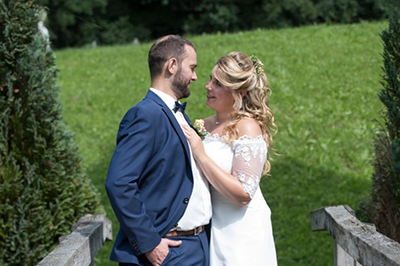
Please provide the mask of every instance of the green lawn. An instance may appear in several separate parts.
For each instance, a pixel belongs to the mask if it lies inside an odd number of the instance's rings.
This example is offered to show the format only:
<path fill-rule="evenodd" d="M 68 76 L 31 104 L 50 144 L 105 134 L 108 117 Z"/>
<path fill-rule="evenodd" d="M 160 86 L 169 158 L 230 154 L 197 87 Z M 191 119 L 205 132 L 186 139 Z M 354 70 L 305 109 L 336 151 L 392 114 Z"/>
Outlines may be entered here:
<path fill-rule="evenodd" d="M 213 111 L 205 106 L 205 85 L 217 58 L 234 50 L 256 55 L 263 61 L 273 92 L 270 96 L 270 106 L 275 115 L 275 121 L 279 130 L 274 139 L 274 146 L 281 155 L 273 156 L 271 176 L 262 179 L 261 186 L 265 197 L 271 209 L 279 266 L 312 265 L 333 265 L 333 240 L 327 232 L 311 232 L 309 212 L 322 206 L 346 204 L 357 210 L 358 201 L 369 192 L 372 169 L 370 162 L 373 157 L 372 140 L 375 124 L 372 120 L 378 118 L 382 106 L 377 96 L 382 66 L 381 54 L 383 50 L 379 35 L 382 29 L 387 28 L 387 22 L 375 22 L 350 25 L 316 26 L 277 30 L 258 30 L 233 34 L 221 34 L 198 36 L 185 36 L 196 45 L 198 53 L 197 81 L 191 85 L 192 95 L 187 99 L 188 105 L 187 112 L 192 120 L 212 115 Z M 119 225 L 110 206 L 104 187 L 108 167 L 115 145 L 115 140 L 119 122 L 127 110 L 143 98 L 149 88 L 150 82 L 147 65 L 147 53 L 151 44 L 145 43 L 140 45 L 56 50 L 57 66 L 60 70 L 58 82 L 62 87 L 61 100 L 63 104 L 64 118 L 70 130 L 74 132 L 76 143 L 80 148 L 86 172 L 99 191 L 108 217 L 113 221 L 114 238 L 117 234 Z M 118 265 L 107 260 L 113 243 L 106 243 L 96 259 L 96 265 Z"/>

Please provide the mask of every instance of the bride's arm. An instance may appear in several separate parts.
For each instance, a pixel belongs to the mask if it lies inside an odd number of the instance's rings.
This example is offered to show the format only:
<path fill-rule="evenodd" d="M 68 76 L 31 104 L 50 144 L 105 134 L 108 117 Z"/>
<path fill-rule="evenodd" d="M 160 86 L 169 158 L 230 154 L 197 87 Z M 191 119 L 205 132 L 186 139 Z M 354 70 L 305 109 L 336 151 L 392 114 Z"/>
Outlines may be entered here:
<path fill-rule="evenodd" d="M 191 146 L 192 151 L 198 167 L 200 169 L 211 184 L 218 192 L 237 205 L 242 207 L 248 204 L 251 200 L 251 196 L 244 190 L 243 183 L 234 176 L 224 171 L 206 154 L 200 138 L 194 130 L 187 126 L 182 126 L 183 130 Z M 258 125 L 255 126 L 250 123 L 240 123 L 239 127 L 238 127 L 240 135 L 246 135 L 252 137 L 262 134 Z M 235 168 L 234 164 L 233 168 Z"/>

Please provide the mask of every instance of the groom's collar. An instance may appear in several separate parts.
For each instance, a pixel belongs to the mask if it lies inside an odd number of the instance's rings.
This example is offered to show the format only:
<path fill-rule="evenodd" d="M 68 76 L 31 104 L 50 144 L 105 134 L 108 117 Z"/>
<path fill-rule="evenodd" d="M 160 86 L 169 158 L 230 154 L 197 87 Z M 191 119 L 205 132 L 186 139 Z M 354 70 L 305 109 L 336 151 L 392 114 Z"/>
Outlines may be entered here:
<path fill-rule="evenodd" d="M 157 95 L 167 106 L 168 108 L 172 110 L 175 106 L 175 99 L 169 95 L 161 91 L 154 88 L 150 88 L 150 92 L 151 91 Z"/>

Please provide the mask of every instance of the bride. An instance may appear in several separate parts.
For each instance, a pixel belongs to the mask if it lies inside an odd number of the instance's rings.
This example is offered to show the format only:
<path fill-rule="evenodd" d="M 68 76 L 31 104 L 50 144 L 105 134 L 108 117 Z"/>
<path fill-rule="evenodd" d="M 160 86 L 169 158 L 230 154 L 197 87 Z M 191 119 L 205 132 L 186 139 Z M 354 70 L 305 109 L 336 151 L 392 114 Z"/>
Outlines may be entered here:
<path fill-rule="evenodd" d="M 207 91 L 207 105 L 216 111 L 215 115 L 204 119 L 204 126 L 207 132 L 203 142 L 193 129 L 187 126 L 182 126 L 186 137 L 190 143 L 194 157 L 198 166 L 211 185 L 212 207 L 213 216 L 212 221 L 210 247 L 210 266 L 254 265 L 261 266 L 276 266 L 277 262 L 271 222 L 271 212 L 260 190 L 259 183 L 262 175 L 268 173 L 270 168 L 268 149 L 271 148 L 272 140 L 271 128 L 275 127 L 272 113 L 268 106 L 267 92 L 269 91 L 269 84 L 263 70 L 263 65 L 259 59 L 253 56 L 249 57 L 243 53 L 237 52 L 233 52 L 219 59 L 211 73 L 210 79 L 205 87 Z"/>

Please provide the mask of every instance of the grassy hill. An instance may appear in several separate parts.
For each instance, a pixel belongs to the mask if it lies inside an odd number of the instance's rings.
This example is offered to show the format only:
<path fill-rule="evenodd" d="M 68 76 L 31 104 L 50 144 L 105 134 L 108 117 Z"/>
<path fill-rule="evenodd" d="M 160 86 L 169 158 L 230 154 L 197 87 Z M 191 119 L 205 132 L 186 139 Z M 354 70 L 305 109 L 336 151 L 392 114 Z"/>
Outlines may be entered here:
<path fill-rule="evenodd" d="M 261 184 L 263 193 L 272 211 L 272 218 L 279 265 L 284 266 L 306 265 L 310 266 L 333 265 L 334 242 L 327 232 L 311 232 L 309 212 L 322 206 L 346 204 L 357 210 L 358 201 L 369 192 L 372 169 L 369 161 L 374 157 L 371 142 L 376 124 L 371 120 L 379 119 L 380 103 L 376 92 L 382 87 L 379 83 L 382 63 L 381 57 L 382 47 L 379 34 L 388 25 L 382 22 L 327 26 L 322 25 L 280 30 L 258 30 L 233 34 L 221 34 L 198 36 L 184 36 L 194 43 L 198 51 L 198 80 L 191 85 L 192 95 L 187 99 L 189 116 L 192 120 L 210 115 L 214 112 L 205 105 L 205 85 L 217 59 L 233 50 L 256 55 L 263 61 L 273 92 L 270 96 L 270 106 L 274 113 L 279 130 L 274 139 L 274 146 L 280 155 L 273 156 L 271 176 L 263 178 Z M 147 54 L 151 44 L 146 43 L 138 45 L 57 50 L 57 66 L 60 70 L 58 82 L 62 87 L 61 101 L 64 105 L 64 118 L 69 127 L 75 134 L 76 143 L 80 148 L 87 174 L 98 188 L 108 216 L 113 222 L 114 238 L 117 234 L 119 226 L 108 201 L 104 187 L 109 163 L 115 147 L 115 140 L 119 122 L 127 110 L 143 98 L 150 85 L 147 63 Z M 96 259 L 96 265 L 118 265 L 107 260 L 113 243 L 107 243 Z"/>

